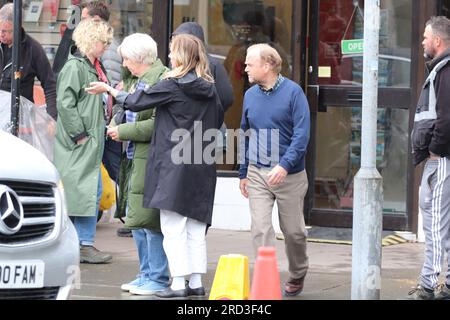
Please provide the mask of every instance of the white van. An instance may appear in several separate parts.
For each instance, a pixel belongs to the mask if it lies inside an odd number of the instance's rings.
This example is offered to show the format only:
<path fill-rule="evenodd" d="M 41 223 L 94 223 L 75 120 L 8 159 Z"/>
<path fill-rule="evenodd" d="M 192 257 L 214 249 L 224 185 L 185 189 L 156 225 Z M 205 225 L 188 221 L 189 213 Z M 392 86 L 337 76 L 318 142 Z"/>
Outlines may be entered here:
<path fill-rule="evenodd" d="M 68 299 L 73 283 L 79 278 L 79 244 L 76 232 L 66 212 L 63 188 L 57 170 L 45 156 L 29 144 L 7 133 L 0 130 L 0 299 Z"/>

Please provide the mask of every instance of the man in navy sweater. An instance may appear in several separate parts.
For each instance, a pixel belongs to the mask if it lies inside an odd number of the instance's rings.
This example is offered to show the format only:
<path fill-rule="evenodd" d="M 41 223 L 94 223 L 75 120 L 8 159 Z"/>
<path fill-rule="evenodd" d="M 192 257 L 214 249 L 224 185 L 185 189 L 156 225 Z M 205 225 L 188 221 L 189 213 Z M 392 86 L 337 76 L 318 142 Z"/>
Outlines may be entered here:
<path fill-rule="evenodd" d="M 309 139 L 310 126 L 309 105 L 300 86 L 280 74 L 282 59 L 276 50 L 267 44 L 258 44 L 247 48 L 246 69 L 250 83 L 256 84 L 247 91 L 244 98 L 241 126 L 242 130 L 240 152 L 242 159 L 240 163 L 240 189 L 243 196 L 249 199 L 251 218 L 251 231 L 255 251 L 262 246 L 275 246 L 275 235 L 272 223 L 272 210 L 275 200 L 277 201 L 280 226 L 285 239 L 285 247 L 289 265 L 290 277 L 283 288 L 286 296 L 297 296 L 303 289 L 303 284 L 308 268 L 308 257 L 306 251 L 306 232 L 303 211 L 304 198 L 308 188 L 308 182 L 305 170 L 305 157 Z"/>

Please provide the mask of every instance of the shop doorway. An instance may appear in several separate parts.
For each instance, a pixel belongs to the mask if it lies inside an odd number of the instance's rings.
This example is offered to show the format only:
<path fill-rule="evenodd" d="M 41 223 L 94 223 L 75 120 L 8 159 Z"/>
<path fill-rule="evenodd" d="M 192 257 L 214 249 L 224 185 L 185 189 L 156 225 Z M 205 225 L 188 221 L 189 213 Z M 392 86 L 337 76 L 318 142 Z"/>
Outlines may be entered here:
<path fill-rule="evenodd" d="M 344 0 L 322 0 L 320 1 L 308 1 L 308 28 L 307 36 L 309 40 L 306 57 L 306 74 L 307 92 L 312 114 L 312 135 L 307 166 L 310 179 L 307 216 L 308 223 L 314 225 L 341 227 L 352 227 L 353 191 L 353 179 L 360 166 L 363 59 L 362 44 L 364 24 L 364 1 Z M 408 198 L 407 178 L 408 174 L 409 109 L 411 104 L 411 53 L 412 1 L 406 0 L 381 0 L 380 58 L 379 63 L 379 100 L 377 146 L 377 167 L 383 178 L 384 201 L 383 205 L 384 229 L 404 230 L 408 228 L 407 202 Z"/>

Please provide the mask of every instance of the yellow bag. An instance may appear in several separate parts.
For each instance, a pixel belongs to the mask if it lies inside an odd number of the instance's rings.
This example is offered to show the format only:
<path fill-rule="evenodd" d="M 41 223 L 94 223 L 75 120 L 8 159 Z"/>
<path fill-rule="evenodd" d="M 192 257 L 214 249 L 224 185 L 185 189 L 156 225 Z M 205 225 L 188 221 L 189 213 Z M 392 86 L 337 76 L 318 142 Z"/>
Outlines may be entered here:
<path fill-rule="evenodd" d="M 102 211 L 110 209 L 116 202 L 116 197 L 114 185 L 106 169 L 102 162 L 101 166 L 102 186 L 102 194 L 99 206 L 99 209 Z"/>

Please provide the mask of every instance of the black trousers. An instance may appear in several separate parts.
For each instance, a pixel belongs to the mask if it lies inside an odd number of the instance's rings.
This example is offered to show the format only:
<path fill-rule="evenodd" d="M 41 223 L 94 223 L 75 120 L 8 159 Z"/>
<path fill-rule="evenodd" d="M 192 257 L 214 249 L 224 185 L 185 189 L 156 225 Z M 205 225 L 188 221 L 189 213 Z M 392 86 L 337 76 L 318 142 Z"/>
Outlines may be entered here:
<path fill-rule="evenodd" d="M 110 177 L 118 184 L 118 177 L 119 173 L 120 161 L 122 149 L 122 143 L 107 139 L 105 142 L 105 146 L 102 161 Z"/>

